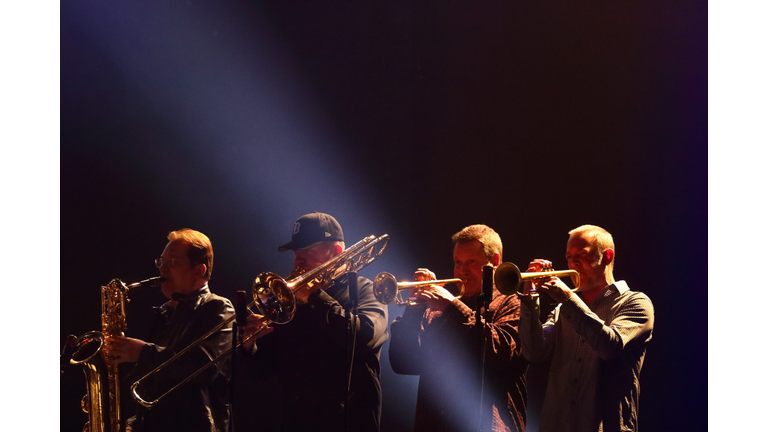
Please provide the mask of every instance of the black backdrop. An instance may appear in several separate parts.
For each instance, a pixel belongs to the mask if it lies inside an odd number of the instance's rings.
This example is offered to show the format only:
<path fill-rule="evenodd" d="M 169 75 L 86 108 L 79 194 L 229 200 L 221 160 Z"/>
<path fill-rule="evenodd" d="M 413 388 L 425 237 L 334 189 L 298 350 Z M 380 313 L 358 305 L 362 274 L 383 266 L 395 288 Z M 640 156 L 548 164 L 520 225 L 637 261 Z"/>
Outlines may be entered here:
<path fill-rule="evenodd" d="M 490 1 L 429 2 L 399 1 L 355 5 L 338 2 L 195 2 L 150 4 L 75 2 L 61 3 L 61 338 L 99 328 L 98 287 L 117 277 L 128 283 L 156 274 L 151 261 L 161 253 L 168 231 L 189 226 L 210 235 L 216 254 L 212 290 L 231 298 L 262 270 L 288 274 L 292 258 L 275 250 L 289 238 L 293 221 L 302 214 L 318 210 L 334 214 L 344 227 L 348 245 L 370 234 L 389 233 L 393 238 L 385 255 L 362 273 L 370 278 L 384 269 L 406 280 L 417 267 L 430 267 L 442 278 L 452 277 L 450 236 L 466 225 L 483 222 L 498 230 L 505 244 L 504 260 L 523 266 L 533 258 L 550 258 L 562 269 L 567 230 L 585 223 L 599 224 L 613 233 L 617 246 L 616 276 L 650 296 L 656 308 L 656 327 L 642 375 L 641 424 L 645 431 L 704 430 L 707 416 L 707 281 L 703 271 L 707 256 L 707 3 L 694 1 L 573 4 Z M 409 430 L 414 408 L 416 379 L 394 375 L 390 366 L 383 351 L 384 431 Z M 61 378 L 61 431 L 80 431 L 85 418 L 78 405 L 85 388 L 80 370 L 70 367 Z M 133 293 L 129 314 L 129 334 L 141 335 L 144 310 L 163 300 L 152 290 Z M 532 367 L 530 429 L 536 431 L 541 367 Z M 255 389 L 242 382 L 241 401 Z M 238 425 L 256 424 L 243 413 Z M 390 305 L 391 319 L 402 312 Z"/>

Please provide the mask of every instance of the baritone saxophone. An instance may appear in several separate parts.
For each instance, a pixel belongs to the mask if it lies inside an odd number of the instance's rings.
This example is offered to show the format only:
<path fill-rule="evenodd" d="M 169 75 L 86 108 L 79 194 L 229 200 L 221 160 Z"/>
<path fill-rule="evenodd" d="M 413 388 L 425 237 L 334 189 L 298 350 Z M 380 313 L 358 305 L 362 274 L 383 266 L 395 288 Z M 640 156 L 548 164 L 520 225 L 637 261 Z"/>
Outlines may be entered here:
<path fill-rule="evenodd" d="M 120 412 L 120 385 L 117 365 L 108 365 L 105 361 L 104 345 L 107 338 L 123 336 L 126 328 L 126 312 L 127 294 L 130 289 L 142 286 L 154 286 L 163 281 L 162 277 L 154 277 L 143 281 L 127 285 L 118 279 L 113 279 L 109 284 L 101 287 L 102 322 L 101 331 L 90 331 L 80 336 L 75 343 L 70 363 L 83 365 L 86 382 L 86 393 L 81 402 L 81 407 L 88 415 L 88 421 L 83 428 L 83 432 L 120 432 L 122 427 L 122 418 Z"/>

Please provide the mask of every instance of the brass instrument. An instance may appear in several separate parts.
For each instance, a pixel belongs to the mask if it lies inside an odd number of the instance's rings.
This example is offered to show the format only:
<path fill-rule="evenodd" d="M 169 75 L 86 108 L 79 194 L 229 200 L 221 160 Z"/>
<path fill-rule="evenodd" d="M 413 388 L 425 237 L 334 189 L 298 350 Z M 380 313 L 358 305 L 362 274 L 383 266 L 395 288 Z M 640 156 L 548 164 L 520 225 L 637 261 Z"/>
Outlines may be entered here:
<path fill-rule="evenodd" d="M 494 276 L 494 282 L 497 288 L 501 293 L 506 295 L 517 294 L 522 296 L 526 296 L 520 288 L 522 281 L 553 277 L 570 276 L 575 279 L 575 288 L 571 289 L 572 293 L 578 291 L 580 284 L 580 278 L 577 270 L 568 270 L 556 271 L 552 270 L 550 266 L 545 267 L 543 272 L 529 272 L 521 273 L 518 267 L 514 263 L 504 262 L 496 268 Z M 538 297 L 538 294 L 534 288 L 528 295 L 532 298 Z"/>
<path fill-rule="evenodd" d="M 238 316 L 233 315 L 210 330 L 205 334 L 180 351 L 145 375 L 132 384 L 130 388 L 133 397 L 139 404 L 147 408 L 151 408 L 161 399 L 174 390 L 190 381 L 211 366 L 215 364 L 229 354 L 233 350 L 230 348 L 216 357 L 172 387 L 152 401 L 145 400 L 138 392 L 138 387 L 142 382 L 162 369 L 192 349 L 198 346 L 211 336 L 222 329 L 229 326 Z M 256 335 L 254 334 L 243 339 L 236 347 L 238 347 Z M 246 306 L 247 312 L 252 313 L 250 308 L 254 303 L 252 302 Z"/>
<path fill-rule="evenodd" d="M 464 293 L 464 284 L 462 280 L 457 278 L 451 279 L 408 282 L 397 282 L 395 277 L 391 274 L 387 272 L 381 272 L 375 278 L 373 282 L 373 289 L 374 295 L 379 302 L 385 304 L 391 304 L 394 300 L 397 305 L 415 305 L 424 303 L 411 298 L 404 300 L 402 296 L 402 292 L 417 287 L 433 285 L 437 285 L 456 284 L 460 289 L 460 294 L 456 297 L 461 298 Z"/>
<path fill-rule="evenodd" d="M 296 305 L 295 292 L 305 287 L 319 283 L 324 286 L 329 284 L 334 279 L 347 272 L 357 272 L 381 256 L 389 242 L 389 236 L 385 234 L 377 238 L 372 235 L 365 238 L 330 260 L 319 266 L 287 281 L 274 273 L 266 272 L 259 274 L 253 283 L 252 290 L 254 300 L 262 315 L 272 322 L 278 324 L 287 323 L 292 319 Z"/>
<path fill-rule="evenodd" d="M 357 272 L 380 257 L 387 245 L 390 236 L 385 234 L 377 238 L 372 235 L 365 238 L 338 255 L 314 269 L 301 273 L 294 272 L 288 281 L 273 273 L 267 272 L 259 273 L 252 286 L 253 301 L 246 306 L 249 313 L 253 313 L 251 307 L 255 305 L 261 315 L 267 318 L 260 328 L 237 344 L 236 348 L 257 335 L 262 330 L 271 324 L 284 324 L 292 320 L 296 306 L 295 291 L 319 283 L 325 286 L 337 277 L 347 272 Z M 232 348 L 225 351 L 152 401 L 145 400 L 138 392 L 138 386 L 144 381 L 190 350 L 198 346 L 206 339 L 235 320 L 237 316 L 233 316 L 218 325 L 132 384 L 131 391 L 134 398 L 142 406 L 150 408 L 168 394 L 184 384 L 232 352 Z"/>
<path fill-rule="evenodd" d="M 70 363 L 83 365 L 86 379 L 87 391 L 81 402 L 81 407 L 88 415 L 89 420 L 84 427 L 83 432 L 121 432 L 120 399 L 120 385 L 117 365 L 107 365 L 104 358 L 105 354 L 103 347 L 107 338 L 124 335 L 126 324 L 125 304 L 128 300 L 126 296 L 129 289 L 141 286 L 151 286 L 162 282 L 162 277 L 155 277 L 143 281 L 127 285 L 118 279 L 114 279 L 107 285 L 101 287 L 102 319 L 102 330 L 88 332 L 80 336 L 75 343 Z"/>

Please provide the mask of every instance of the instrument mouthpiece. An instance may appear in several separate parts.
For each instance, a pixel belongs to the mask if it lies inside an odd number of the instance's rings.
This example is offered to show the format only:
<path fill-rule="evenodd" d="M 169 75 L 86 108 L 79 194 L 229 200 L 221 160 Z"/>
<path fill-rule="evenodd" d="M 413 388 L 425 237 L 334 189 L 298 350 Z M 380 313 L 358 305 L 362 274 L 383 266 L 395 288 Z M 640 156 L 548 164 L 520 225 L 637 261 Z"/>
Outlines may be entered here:
<path fill-rule="evenodd" d="M 148 287 L 157 286 L 161 284 L 166 279 L 161 276 L 157 276 L 140 281 L 126 286 L 126 288 L 131 289 L 139 287 Z"/>

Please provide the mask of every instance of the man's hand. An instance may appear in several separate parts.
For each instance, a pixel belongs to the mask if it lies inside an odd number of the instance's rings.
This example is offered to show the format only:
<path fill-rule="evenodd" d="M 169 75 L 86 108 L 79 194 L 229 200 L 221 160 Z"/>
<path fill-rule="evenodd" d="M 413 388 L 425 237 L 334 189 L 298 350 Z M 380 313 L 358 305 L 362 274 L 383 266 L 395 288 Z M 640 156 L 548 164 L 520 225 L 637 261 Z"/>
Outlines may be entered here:
<path fill-rule="evenodd" d="M 569 287 L 557 277 L 553 277 L 545 280 L 539 287 L 541 292 L 546 292 L 555 302 L 562 303 L 568 300 L 573 294 Z"/>
<path fill-rule="evenodd" d="M 528 295 L 533 287 L 538 291 L 547 293 L 553 300 L 559 303 L 563 303 L 571 297 L 572 293 L 569 287 L 557 277 L 541 278 L 526 281 L 523 293 Z M 547 268 L 551 268 L 552 263 L 546 260 L 536 259 L 530 263 L 527 272 L 540 272 Z"/>
<path fill-rule="evenodd" d="M 417 282 L 436 280 L 436 277 L 434 273 L 428 269 L 424 268 L 420 268 L 414 273 L 413 280 Z M 412 292 L 418 291 L 418 288 L 412 288 Z"/>
<path fill-rule="evenodd" d="M 250 314 L 247 319 L 246 326 L 244 327 L 243 338 L 244 340 L 250 336 L 256 335 L 242 343 L 242 347 L 247 351 L 251 351 L 256 340 L 257 339 L 267 335 L 274 331 L 273 327 L 268 326 L 269 320 L 263 316 L 255 314 Z"/>
<path fill-rule="evenodd" d="M 530 263 L 526 271 L 527 273 L 542 272 L 544 268 L 551 267 L 551 262 L 546 260 L 540 259 L 536 259 Z M 524 283 L 523 295 L 529 295 L 532 290 L 538 291 L 539 287 L 543 282 L 543 279 L 538 279 L 532 280 L 528 279 Z"/>
<path fill-rule="evenodd" d="M 438 311 L 444 311 L 447 307 L 456 297 L 443 287 L 438 285 L 426 285 L 428 286 L 414 287 L 411 291 L 411 297 L 417 301 L 427 302 L 431 310 Z M 414 275 L 414 281 L 427 281 L 436 280 L 435 274 L 429 270 L 424 268 L 419 268 Z"/>
<path fill-rule="evenodd" d="M 146 343 L 142 340 L 119 336 L 105 339 L 104 354 L 105 362 L 109 365 L 114 365 L 126 362 L 135 362 L 138 360 L 141 350 Z"/>

